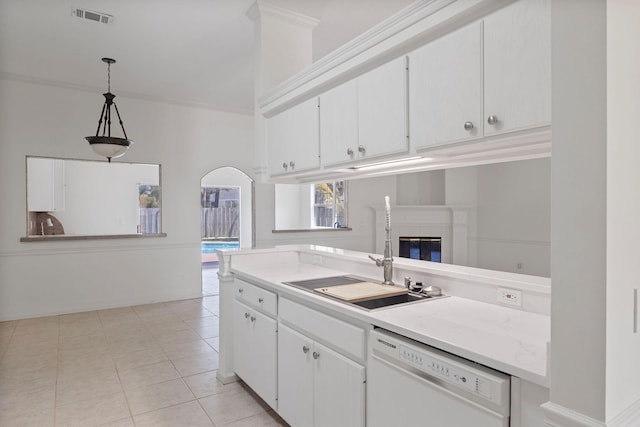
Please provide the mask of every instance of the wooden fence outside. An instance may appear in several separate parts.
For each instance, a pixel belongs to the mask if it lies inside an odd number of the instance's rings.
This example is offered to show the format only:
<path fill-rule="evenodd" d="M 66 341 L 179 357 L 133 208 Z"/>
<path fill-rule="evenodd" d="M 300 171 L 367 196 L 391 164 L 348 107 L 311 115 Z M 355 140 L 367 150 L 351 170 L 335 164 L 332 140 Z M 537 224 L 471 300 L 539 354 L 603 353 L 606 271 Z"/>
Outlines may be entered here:
<path fill-rule="evenodd" d="M 153 234 L 160 233 L 160 208 L 139 208 L 140 216 L 140 228 L 138 232 L 142 234 Z"/>
<path fill-rule="evenodd" d="M 202 208 L 201 235 L 204 238 L 239 238 L 239 208 L 234 208 L 220 207 L 218 208 Z"/>

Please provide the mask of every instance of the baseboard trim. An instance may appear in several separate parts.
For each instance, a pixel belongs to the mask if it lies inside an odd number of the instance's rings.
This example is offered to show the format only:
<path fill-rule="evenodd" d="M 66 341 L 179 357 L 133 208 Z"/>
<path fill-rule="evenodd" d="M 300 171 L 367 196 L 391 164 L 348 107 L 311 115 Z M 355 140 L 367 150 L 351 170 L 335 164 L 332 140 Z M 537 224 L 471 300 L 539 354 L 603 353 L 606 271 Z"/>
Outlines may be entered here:
<path fill-rule="evenodd" d="M 216 377 L 222 384 L 226 385 L 235 382 L 239 381 L 239 377 L 235 374 L 231 374 L 227 376 L 223 376 L 220 371 L 217 371 L 217 373 Z"/>
<path fill-rule="evenodd" d="M 611 421 L 607 423 L 607 427 L 635 427 L 640 425 L 640 399 L 637 400 L 620 413 L 614 417 Z"/>
<path fill-rule="evenodd" d="M 552 402 L 547 402 L 540 406 L 544 414 L 545 424 L 546 427 L 606 427 L 605 423 L 564 407 Z"/>

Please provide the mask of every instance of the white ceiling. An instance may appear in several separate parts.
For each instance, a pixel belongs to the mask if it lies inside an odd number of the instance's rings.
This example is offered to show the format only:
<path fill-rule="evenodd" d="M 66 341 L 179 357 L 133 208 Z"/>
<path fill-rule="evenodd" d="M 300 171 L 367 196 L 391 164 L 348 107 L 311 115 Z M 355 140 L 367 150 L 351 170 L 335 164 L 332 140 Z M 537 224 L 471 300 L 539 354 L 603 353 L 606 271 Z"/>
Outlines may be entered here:
<path fill-rule="evenodd" d="M 100 61 L 101 57 L 112 57 L 118 61 L 111 68 L 112 91 L 117 95 L 133 96 L 148 99 L 197 105 L 229 111 L 251 113 L 253 105 L 253 22 L 244 15 L 256 0 L 0 0 L 0 77 L 13 78 L 85 89 L 100 93 L 106 89 L 106 65 Z M 412 2 L 411 0 L 269 0 L 273 4 L 321 19 L 314 33 L 313 57 L 318 59 Z M 71 11 L 76 7 L 114 15 L 113 23 L 108 25 L 73 17 Z"/>

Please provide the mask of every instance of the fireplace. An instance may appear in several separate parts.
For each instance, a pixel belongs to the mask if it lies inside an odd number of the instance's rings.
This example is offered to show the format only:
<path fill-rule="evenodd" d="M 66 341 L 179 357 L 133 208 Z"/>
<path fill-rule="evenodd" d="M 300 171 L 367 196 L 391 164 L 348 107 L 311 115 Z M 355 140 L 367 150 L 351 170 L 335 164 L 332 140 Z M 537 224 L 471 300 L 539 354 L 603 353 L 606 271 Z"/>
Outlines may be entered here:
<path fill-rule="evenodd" d="M 397 206 L 391 206 L 391 231 L 393 239 L 393 255 L 402 257 L 400 245 L 396 246 L 398 242 L 398 237 L 406 237 L 429 238 L 433 236 L 439 238 L 440 253 L 438 262 L 449 264 L 467 265 L 468 227 L 467 223 L 469 207 L 463 206 L 431 205 L 425 206 Z M 386 215 L 384 206 L 374 206 L 376 223 L 375 243 L 376 253 L 380 254 L 384 252 L 386 233 L 385 229 L 386 221 Z M 435 261 L 436 254 L 430 258 Z"/>
<path fill-rule="evenodd" d="M 441 262 L 441 237 L 399 237 L 399 250 L 398 255 L 401 257 L 436 262 Z"/>

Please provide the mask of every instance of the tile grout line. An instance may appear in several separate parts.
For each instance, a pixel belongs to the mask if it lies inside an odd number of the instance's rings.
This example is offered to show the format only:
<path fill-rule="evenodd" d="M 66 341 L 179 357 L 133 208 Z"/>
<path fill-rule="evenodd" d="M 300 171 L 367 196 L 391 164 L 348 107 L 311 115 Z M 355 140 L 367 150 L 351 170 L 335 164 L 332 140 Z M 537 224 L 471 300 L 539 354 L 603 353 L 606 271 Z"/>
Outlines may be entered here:
<path fill-rule="evenodd" d="M 129 400 L 123 386 L 122 381 L 120 376 L 120 372 L 113 353 L 112 349 L 109 344 L 110 344 L 106 333 L 105 326 L 102 318 L 100 315 L 99 311 L 96 311 L 102 330 L 102 334 L 104 335 L 108 350 L 110 356 L 116 372 L 118 379 L 121 391 L 124 397 L 127 407 L 131 421 L 135 427 L 135 423 Z"/>

